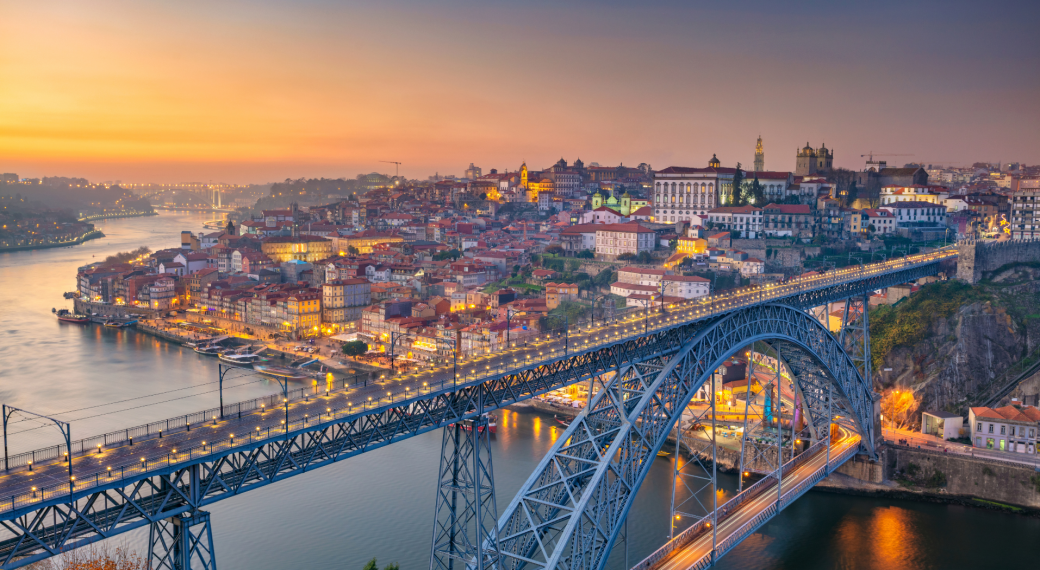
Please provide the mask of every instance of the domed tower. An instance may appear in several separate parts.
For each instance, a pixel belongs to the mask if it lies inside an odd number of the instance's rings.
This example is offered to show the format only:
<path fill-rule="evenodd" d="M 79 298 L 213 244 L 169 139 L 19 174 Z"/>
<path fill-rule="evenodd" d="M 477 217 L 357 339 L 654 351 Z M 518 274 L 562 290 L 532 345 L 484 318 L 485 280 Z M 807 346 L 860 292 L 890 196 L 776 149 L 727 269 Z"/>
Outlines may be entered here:
<path fill-rule="evenodd" d="M 523 162 L 520 168 L 520 187 L 525 190 L 528 189 L 528 169 L 525 162 Z"/>
<path fill-rule="evenodd" d="M 806 176 L 816 173 L 816 152 L 807 142 L 806 146 L 797 152 L 796 159 L 796 168 L 795 175 L 800 176 Z"/>
<path fill-rule="evenodd" d="M 236 230 L 236 228 L 232 220 L 229 219 L 225 229 L 225 232 L 230 235 L 237 235 Z"/>
<path fill-rule="evenodd" d="M 755 153 L 754 166 L 754 172 L 762 172 L 765 170 L 764 165 L 764 153 L 762 140 L 760 135 L 757 140 Z"/>
<path fill-rule="evenodd" d="M 817 150 L 816 163 L 816 171 L 819 173 L 828 173 L 832 170 L 833 160 L 833 151 L 826 148 L 825 143 Z"/>
<path fill-rule="evenodd" d="M 713 156 L 712 158 L 709 162 L 709 168 L 720 168 L 721 164 L 716 155 L 713 152 Z"/>

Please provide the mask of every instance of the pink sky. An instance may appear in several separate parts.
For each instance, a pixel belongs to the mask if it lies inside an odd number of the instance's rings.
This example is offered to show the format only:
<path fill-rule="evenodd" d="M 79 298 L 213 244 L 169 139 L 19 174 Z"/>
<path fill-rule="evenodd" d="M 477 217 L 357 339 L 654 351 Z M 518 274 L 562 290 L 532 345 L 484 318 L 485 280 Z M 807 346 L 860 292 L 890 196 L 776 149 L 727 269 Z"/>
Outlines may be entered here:
<path fill-rule="evenodd" d="M 1022 3 L 1019 19 L 998 17 L 997 11 L 945 3 L 942 14 L 906 7 L 897 19 L 884 7 L 778 10 L 767 3 L 756 7 L 695 9 L 685 4 L 637 6 L 626 3 L 373 3 L 363 8 L 322 1 L 224 4 L 201 2 L 40 2 L 9 4 L 0 25 L 0 168 L 24 176 L 63 175 L 131 182 L 266 182 L 304 176 L 349 177 L 373 171 L 394 172 L 383 160 L 402 161 L 402 175 L 460 174 L 471 161 L 484 168 L 516 169 L 522 160 L 541 168 L 562 157 L 606 164 L 703 165 L 715 152 L 724 164 L 751 163 L 757 135 L 765 140 L 767 169 L 793 169 L 795 150 L 807 143 L 835 148 L 837 165 L 859 169 L 865 152 L 912 153 L 891 162 L 969 163 L 976 160 L 1040 162 L 1040 106 L 1036 104 L 1040 48 L 1025 22 L 1036 21 L 1036 6 Z"/>

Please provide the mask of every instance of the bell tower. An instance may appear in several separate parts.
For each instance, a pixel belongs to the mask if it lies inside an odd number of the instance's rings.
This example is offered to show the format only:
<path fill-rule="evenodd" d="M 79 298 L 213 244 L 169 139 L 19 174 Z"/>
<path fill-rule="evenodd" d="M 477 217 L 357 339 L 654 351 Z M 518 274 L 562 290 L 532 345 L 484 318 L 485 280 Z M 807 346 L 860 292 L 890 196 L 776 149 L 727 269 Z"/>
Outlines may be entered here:
<path fill-rule="evenodd" d="M 755 153 L 754 166 L 754 172 L 764 172 L 764 153 L 762 140 L 760 135 L 757 140 Z"/>

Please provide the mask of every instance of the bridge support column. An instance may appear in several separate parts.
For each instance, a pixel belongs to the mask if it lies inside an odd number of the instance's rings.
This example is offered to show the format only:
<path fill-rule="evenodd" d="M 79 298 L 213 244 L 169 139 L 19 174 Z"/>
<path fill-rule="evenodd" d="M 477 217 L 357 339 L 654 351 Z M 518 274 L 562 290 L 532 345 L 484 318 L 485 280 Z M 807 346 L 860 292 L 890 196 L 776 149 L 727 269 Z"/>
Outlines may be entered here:
<path fill-rule="evenodd" d="M 209 513 L 201 510 L 196 510 L 192 512 L 153 522 L 150 527 L 149 540 L 149 569 L 154 570 L 216 570 L 216 562 Z"/>
<path fill-rule="evenodd" d="M 713 371 L 708 382 L 710 404 L 685 423 L 681 412 L 676 423 L 676 445 L 673 466 L 673 476 L 670 518 L 670 540 L 674 538 L 684 517 L 690 522 L 689 526 L 709 524 L 714 529 L 716 521 L 714 517 L 717 509 L 717 490 L 716 463 L 717 459 L 716 418 L 716 375 Z M 711 503 L 706 502 L 705 494 L 710 487 Z M 711 463 L 710 469 L 703 461 L 710 457 Z M 683 447 L 687 449 L 688 457 L 683 456 Z M 710 424 L 711 434 L 706 433 Z M 710 414 L 710 423 L 706 421 Z"/>
<path fill-rule="evenodd" d="M 440 463 L 430 566 L 431 570 L 485 570 L 498 566 L 498 544 L 495 529 L 498 518 L 490 445 L 490 430 L 488 418 L 480 417 L 472 422 L 459 422 L 444 428 Z"/>

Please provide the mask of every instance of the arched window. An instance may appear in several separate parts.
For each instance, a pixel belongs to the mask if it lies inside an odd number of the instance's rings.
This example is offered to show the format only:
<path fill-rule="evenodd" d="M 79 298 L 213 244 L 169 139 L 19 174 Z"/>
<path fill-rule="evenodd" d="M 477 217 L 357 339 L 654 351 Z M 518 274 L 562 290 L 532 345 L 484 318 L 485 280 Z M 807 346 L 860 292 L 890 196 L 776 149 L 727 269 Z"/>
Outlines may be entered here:
<path fill-rule="evenodd" d="M 660 191 L 661 185 L 660 181 L 659 183 L 658 181 L 656 184 L 656 190 L 659 191 Z"/>
<path fill-rule="evenodd" d="M 708 183 L 708 190 L 709 194 L 713 193 L 713 188 L 714 190 L 713 183 Z"/>

